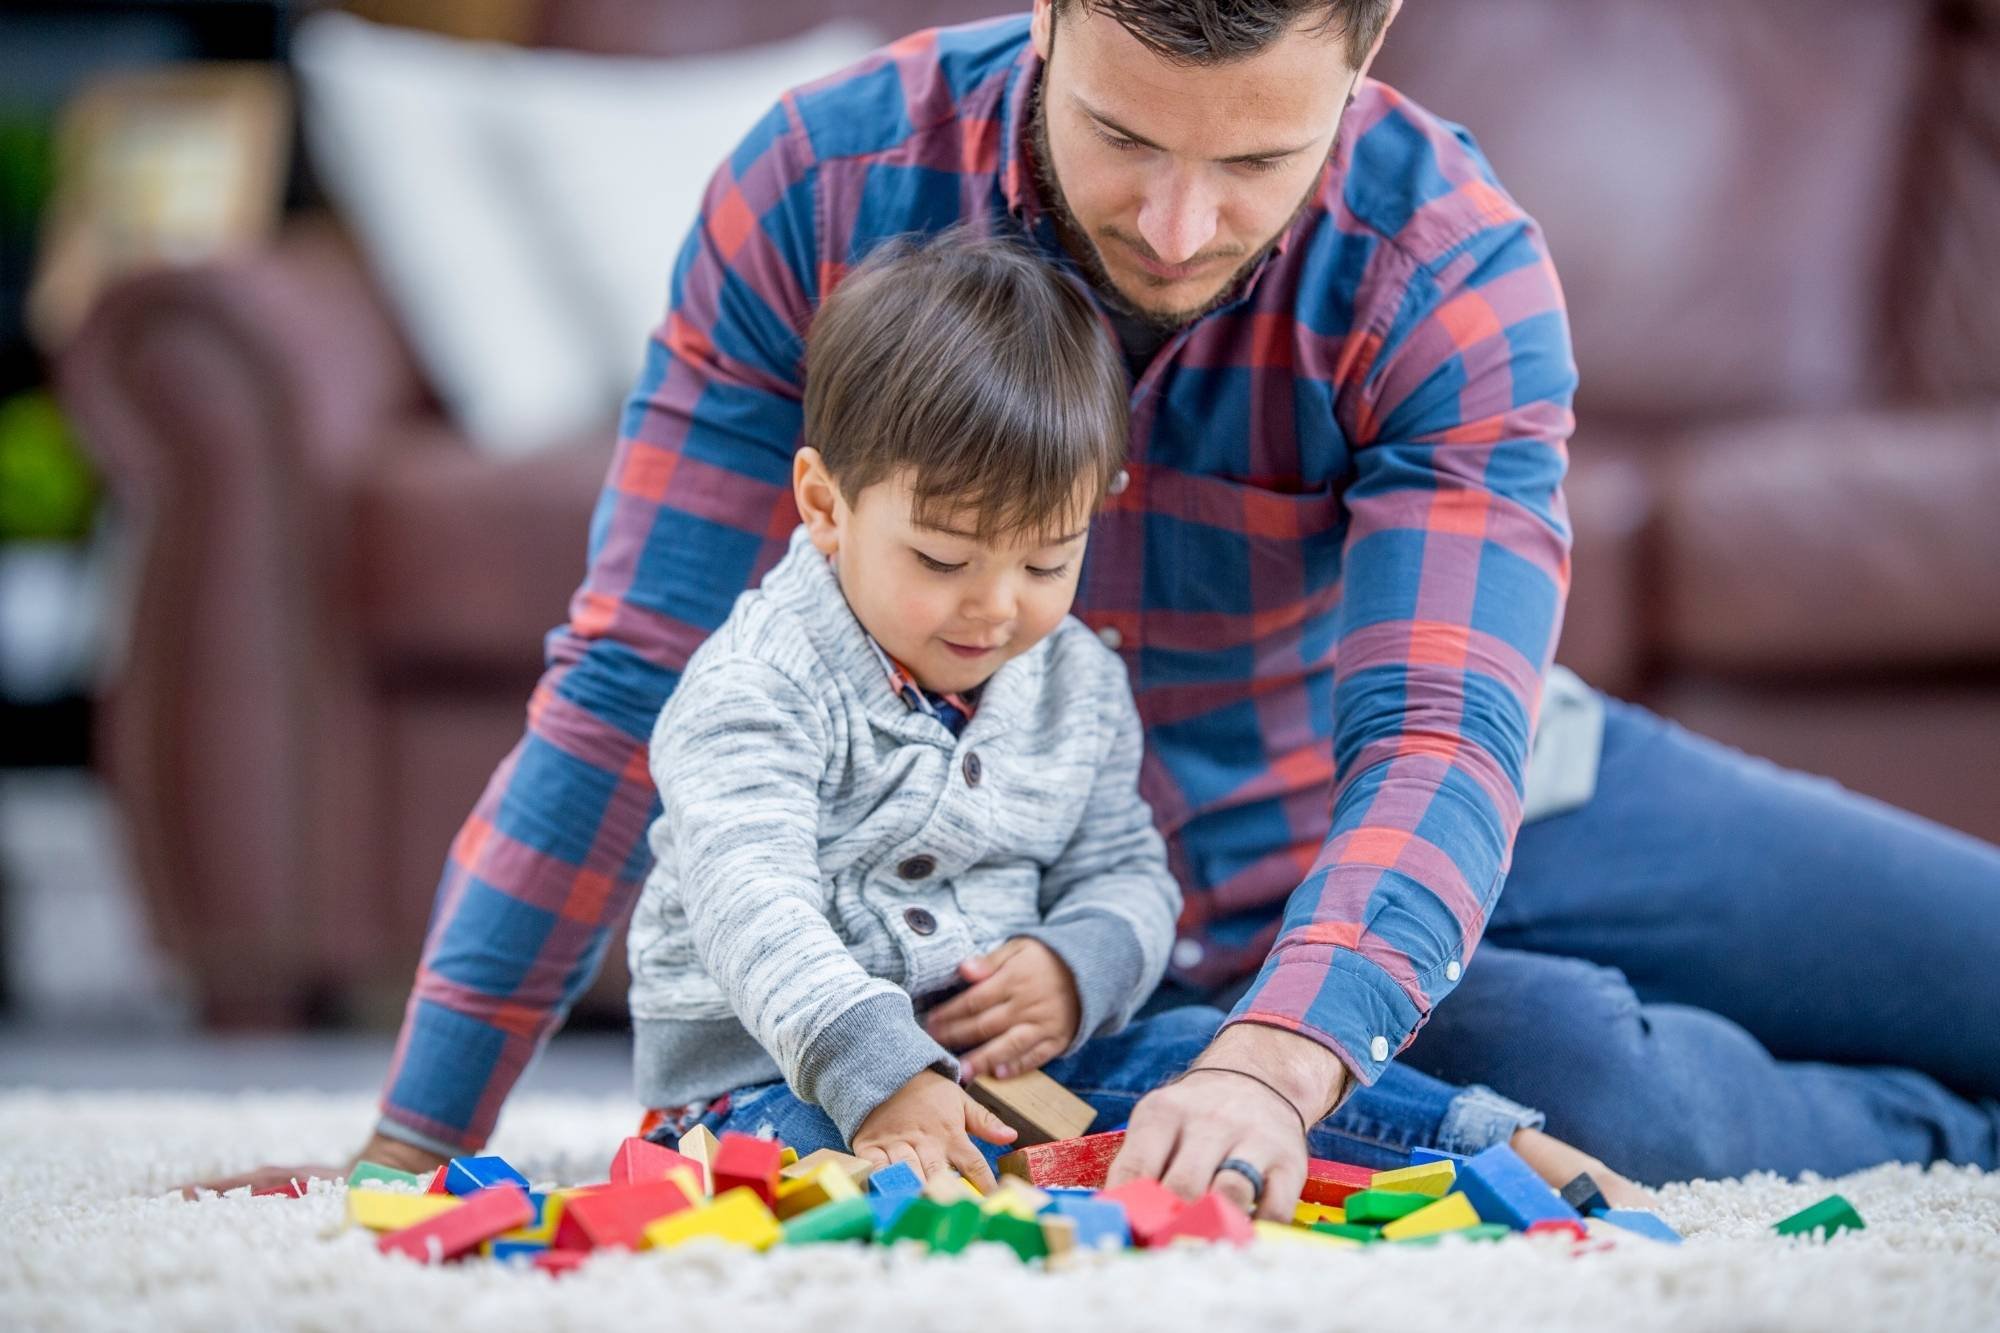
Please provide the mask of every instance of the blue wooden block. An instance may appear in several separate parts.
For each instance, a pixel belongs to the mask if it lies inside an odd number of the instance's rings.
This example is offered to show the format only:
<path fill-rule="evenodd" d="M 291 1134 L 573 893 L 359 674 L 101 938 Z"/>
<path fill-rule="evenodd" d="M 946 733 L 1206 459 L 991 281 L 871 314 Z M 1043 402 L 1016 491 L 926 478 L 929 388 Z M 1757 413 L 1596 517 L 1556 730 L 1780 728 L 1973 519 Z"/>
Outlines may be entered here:
<path fill-rule="evenodd" d="M 455 1158 L 450 1161 L 446 1179 L 446 1188 L 452 1195 L 465 1196 L 478 1190 L 505 1184 L 515 1185 L 524 1192 L 528 1192 L 530 1181 L 502 1158 L 494 1155 L 468 1158 Z"/>
<path fill-rule="evenodd" d="M 898 1161 L 875 1170 L 868 1178 L 868 1188 L 871 1195 L 898 1197 L 907 1197 L 919 1195 L 923 1192 L 923 1181 L 907 1162 Z"/>
<path fill-rule="evenodd" d="M 497 1241 L 490 1242 L 490 1257 L 494 1260 L 503 1262 L 516 1256 L 522 1256 L 532 1260 L 535 1255 L 545 1252 L 550 1248 L 547 1244 L 538 1242 L 512 1241 Z"/>
<path fill-rule="evenodd" d="M 1533 1169 L 1505 1144 L 1498 1144 L 1457 1165 L 1456 1188 L 1465 1194 L 1482 1221 L 1501 1224 L 1523 1231 L 1534 1222 L 1545 1220 L 1582 1221 L 1578 1212 L 1534 1173 Z"/>
<path fill-rule="evenodd" d="M 1073 1194 L 1055 1195 L 1043 1214 L 1060 1216 L 1073 1220 L 1076 1226 L 1076 1241 L 1079 1249 L 1128 1248 L 1131 1238 L 1128 1218 L 1124 1208 L 1115 1201 Z"/>
<path fill-rule="evenodd" d="M 1604 1222 L 1661 1242 L 1678 1245 L 1684 1240 L 1673 1228 L 1657 1215 L 1649 1211 L 1625 1209 L 1607 1209 L 1595 1215 Z"/>
<path fill-rule="evenodd" d="M 897 1194 L 872 1194 L 867 1197 L 874 1214 L 875 1231 L 878 1236 L 885 1234 L 892 1227 L 906 1207 L 922 1195 Z"/>
<path fill-rule="evenodd" d="M 1420 1165 L 1440 1161 L 1449 1161 L 1455 1164 L 1463 1163 L 1469 1160 L 1466 1156 L 1445 1151 L 1426 1148 L 1418 1148 L 1412 1150 L 1409 1156 L 1409 1165 Z"/>

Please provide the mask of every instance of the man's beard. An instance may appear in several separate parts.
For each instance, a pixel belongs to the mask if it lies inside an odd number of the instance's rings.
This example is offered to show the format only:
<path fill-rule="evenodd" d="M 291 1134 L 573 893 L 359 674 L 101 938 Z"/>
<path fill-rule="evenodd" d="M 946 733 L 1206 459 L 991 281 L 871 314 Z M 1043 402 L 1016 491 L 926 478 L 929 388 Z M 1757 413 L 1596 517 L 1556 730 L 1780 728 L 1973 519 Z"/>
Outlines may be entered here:
<path fill-rule="evenodd" d="M 1163 332 L 1173 333 L 1232 301 L 1249 273 L 1267 256 L 1316 197 L 1324 174 L 1324 164 L 1287 220 L 1256 252 L 1248 256 L 1209 300 L 1199 307 L 1177 311 L 1151 310 L 1136 304 L 1116 286 L 1097 246 L 1069 206 L 1054 169 L 1048 137 L 1043 95 L 1047 66 L 1034 87 L 1031 115 L 1032 163 L 1036 185 L 1050 211 L 1065 250 L 1076 260 L 1105 303 L 1123 315 L 1143 322 Z"/>

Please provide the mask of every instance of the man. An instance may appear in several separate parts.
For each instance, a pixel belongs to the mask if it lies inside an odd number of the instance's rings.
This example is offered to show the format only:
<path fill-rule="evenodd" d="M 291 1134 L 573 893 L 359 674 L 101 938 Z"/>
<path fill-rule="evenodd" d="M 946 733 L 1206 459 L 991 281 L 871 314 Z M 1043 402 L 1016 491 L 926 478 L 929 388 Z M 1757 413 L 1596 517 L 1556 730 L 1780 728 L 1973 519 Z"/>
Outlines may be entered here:
<path fill-rule="evenodd" d="M 1893 1157 L 2000 1163 L 2000 991 L 1984 968 L 2000 941 L 2000 852 L 1704 743 L 1549 670 L 1568 582 L 1568 523 L 1561 493 L 1574 375 L 1559 288 L 1540 237 L 1462 134 L 1367 77 L 1396 0 L 1038 0 L 1031 18 L 913 36 L 851 72 L 788 96 L 719 169 L 687 247 L 590 532 L 590 567 L 531 706 L 528 735 L 502 765 L 453 848 L 369 1157 L 424 1157 L 482 1144 L 513 1081 L 595 970 L 647 868 L 646 737 L 686 658 L 779 554 L 795 521 L 786 484 L 799 433 L 799 341 L 817 302 L 878 239 L 957 223 L 1017 229 L 1088 286 L 1120 337 L 1132 375 L 1133 466 L 1095 532 L 1077 610 L 1126 660 L 1148 730 L 1146 788 L 1188 898 L 1171 995 L 1235 1003 L 1198 1070 L 1138 1103 L 1115 1178 L 1149 1174 L 1188 1196 L 1212 1187 L 1286 1216 L 1305 1171 L 1301 1130 L 1338 1105 L 1361 1137 L 1385 1075 L 1415 1068 L 1542 1105 L 1563 1136 L 1648 1180 L 1771 1169 L 1837 1171 Z"/>

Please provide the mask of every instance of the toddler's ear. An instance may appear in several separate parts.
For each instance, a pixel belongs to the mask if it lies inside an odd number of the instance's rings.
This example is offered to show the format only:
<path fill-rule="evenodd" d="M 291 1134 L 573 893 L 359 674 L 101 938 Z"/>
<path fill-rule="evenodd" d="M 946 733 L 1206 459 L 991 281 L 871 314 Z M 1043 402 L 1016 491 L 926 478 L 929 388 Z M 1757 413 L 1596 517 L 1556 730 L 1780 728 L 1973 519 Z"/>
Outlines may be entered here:
<path fill-rule="evenodd" d="M 806 445 L 797 451 L 794 458 L 793 483 L 795 503 L 812 542 L 823 555 L 831 556 L 837 551 L 839 542 L 838 507 L 839 500 L 837 486 L 816 449 Z"/>

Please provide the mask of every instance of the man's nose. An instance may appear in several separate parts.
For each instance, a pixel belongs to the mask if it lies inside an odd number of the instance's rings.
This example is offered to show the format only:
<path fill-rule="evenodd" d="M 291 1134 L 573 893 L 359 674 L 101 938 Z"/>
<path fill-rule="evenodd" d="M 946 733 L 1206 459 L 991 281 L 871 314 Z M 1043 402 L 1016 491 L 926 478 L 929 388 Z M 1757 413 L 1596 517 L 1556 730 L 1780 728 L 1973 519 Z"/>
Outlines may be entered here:
<path fill-rule="evenodd" d="M 1141 236 L 1162 263 L 1182 264 L 1196 255 L 1214 237 L 1219 223 L 1215 197 L 1194 171 L 1174 165 L 1151 185 L 1136 221 Z"/>

